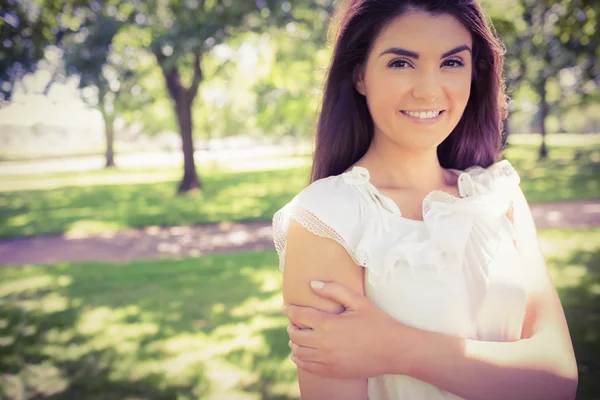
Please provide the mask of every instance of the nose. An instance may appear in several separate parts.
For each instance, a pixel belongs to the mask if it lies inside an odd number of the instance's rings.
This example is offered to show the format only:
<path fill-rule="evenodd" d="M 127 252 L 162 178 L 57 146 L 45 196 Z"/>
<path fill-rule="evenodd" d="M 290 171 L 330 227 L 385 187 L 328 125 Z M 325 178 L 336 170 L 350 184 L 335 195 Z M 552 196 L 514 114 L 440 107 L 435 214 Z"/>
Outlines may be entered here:
<path fill-rule="evenodd" d="M 443 90 L 440 82 L 440 78 L 437 72 L 429 71 L 421 73 L 413 87 L 413 96 L 417 99 L 421 99 L 428 103 L 434 102 L 436 100 L 442 95 Z"/>

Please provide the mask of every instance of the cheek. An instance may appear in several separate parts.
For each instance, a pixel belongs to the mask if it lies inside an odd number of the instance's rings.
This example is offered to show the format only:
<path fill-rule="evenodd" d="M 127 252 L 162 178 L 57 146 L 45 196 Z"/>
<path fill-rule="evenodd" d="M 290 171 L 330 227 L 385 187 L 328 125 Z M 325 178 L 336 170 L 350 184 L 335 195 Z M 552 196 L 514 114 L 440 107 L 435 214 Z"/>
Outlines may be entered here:
<path fill-rule="evenodd" d="M 449 79 L 447 85 L 449 97 L 453 100 L 455 107 L 461 111 L 464 110 L 469 99 L 471 86 L 471 79 L 470 74 L 465 74 L 464 76 L 456 77 Z"/>
<path fill-rule="evenodd" d="M 388 76 L 384 73 L 380 73 L 377 77 L 373 77 L 369 83 L 369 87 L 367 99 L 372 116 L 377 119 L 393 118 L 396 111 L 399 105 L 399 100 L 404 97 L 411 83 L 396 76 Z"/>

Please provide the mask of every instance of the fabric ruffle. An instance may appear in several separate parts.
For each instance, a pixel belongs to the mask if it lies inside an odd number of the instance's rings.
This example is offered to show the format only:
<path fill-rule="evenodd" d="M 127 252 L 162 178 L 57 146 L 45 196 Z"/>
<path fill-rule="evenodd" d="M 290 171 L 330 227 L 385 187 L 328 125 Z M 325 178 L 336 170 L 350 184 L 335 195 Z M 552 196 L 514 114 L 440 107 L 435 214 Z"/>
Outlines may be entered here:
<path fill-rule="evenodd" d="M 423 222 L 403 218 L 400 210 L 393 200 L 381 194 L 370 182 L 369 171 L 359 166 L 339 176 L 334 176 L 317 181 L 304 190 L 291 202 L 275 214 L 273 221 L 273 232 L 275 244 L 283 270 L 289 220 L 294 219 L 314 234 L 334 240 L 345 248 L 355 263 L 366 268 L 369 282 L 373 286 L 395 279 L 397 274 L 407 271 L 415 278 L 443 280 L 446 272 L 467 268 L 463 271 L 469 287 L 473 287 L 475 299 L 484 295 L 489 264 L 496 258 L 502 241 L 514 239 L 513 227 L 506 215 L 520 180 L 518 174 L 506 159 L 487 168 L 473 167 L 463 171 L 457 171 L 460 198 L 441 191 L 432 191 L 423 201 Z M 471 263 L 464 262 L 467 256 Z"/>
<path fill-rule="evenodd" d="M 442 280 L 442 272 L 450 268 L 464 268 L 466 252 L 471 252 L 470 260 L 474 258 L 478 261 L 469 265 L 470 271 L 463 271 L 474 287 L 484 287 L 488 264 L 495 259 L 502 240 L 513 239 L 513 227 L 506 214 L 510 207 L 511 200 L 519 181 L 518 175 L 508 161 L 504 160 L 487 168 L 475 167 L 460 173 L 458 183 L 459 191 L 463 197 L 456 197 L 440 191 L 433 191 L 423 201 L 423 221 L 409 220 L 402 218 L 400 211 L 392 200 L 380 194 L 370 182 L 367 169 L 357 167 L 343 175 L 345 182 L 361 190 L 367 207 L 372 208 L 372 218 L 365 222 L 365 229 L 355 251 L 359 263 L 368 269 L 369 282 L 374 286 L 390 279 L 403 269 L 408 269 L 413 277 L 427 276 Z M 400 223 L 392 226 L 390 213 L 395 214 Z M 399 228 L 403 234 L 397 235 Z"/>

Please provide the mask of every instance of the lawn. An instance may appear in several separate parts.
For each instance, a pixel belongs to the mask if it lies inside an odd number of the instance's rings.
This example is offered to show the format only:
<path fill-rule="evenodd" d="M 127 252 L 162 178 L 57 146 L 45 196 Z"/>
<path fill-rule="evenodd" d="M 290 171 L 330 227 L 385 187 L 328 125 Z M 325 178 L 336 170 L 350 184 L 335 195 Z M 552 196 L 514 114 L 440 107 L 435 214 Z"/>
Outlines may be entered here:
<path fill-rule="evenodd" d="M 17 176 L 0 176 L 0 238 L 66 233 L 76 235 L 88 234 L 131 227 L 200 224 L 228 221 L 269 221 L 274 213 L 286 203 L 307 184 L 310 158 L 306 156 L 256 161 L 263 161 L 264 166 L 256 162 L 253 169 L 242 171 L 229 165 L 211 167 L 204 165 L 199 170 L 205 190 L 178 197 L 175 192 L 181 171 L 174 169 L 160 169 L 97 171 L 82 173 L 63 173 Z M 546 202 L 600 198 L 600 148 L 594 143 L 556 143 L 550 145 L 550 160 L 536 161 L 537 144 L 524 141 L 515 136 L 515 144 L 508 148 L 506 155 L 522 176 L 522 187 L 531 204 Z"/>
<path fill-rule="evenodd" d="M 506 157 L 513 165 L 521 177 L 521 186 L 530 204 L 577 200 L 600 199 L 600 145 L 584 146 L 565 146 L 558 145 L 550 146 L 550 158 L 545 160 L 538 160 L 536 156 L 539 147 L 534 144 L 519 144 L 508 148 L 505 153 Z"/>
<path fill-rule="evenodd" d="M 281 284 L 276 255 L 272 252 L 208 256 L 196 259 L 133 262 L 128 264 L 70 263 L 48 266 L 6 267 L 0 269 L 0 372 L 0 398 L 12 399 L 23 398 L 85 400 L 224 399 L 298 399 L 294 366 L 288 358 L 286 319 L 282 313 Z M 547 230 L 540 232 L 542 248 L 566 311 L 579 365 L 580 381 L 578 400 L 600 399 L 600 338 L 598 330 L 600 323 L 600 228 L 587 231 Z"/>
<path fill-rule="evenodd" d="M 242 172 L 210 168 L 205 171 L 200 170 L 205 190 L 177 196 L 175 192 L 180 174 L 180 170 L 130 170 L 98 171 L 83 173 L 63 173 L 29 176 L 7 176 L 0 178 L 0 185 L 5 191 L 0 191 L 0 238 L 62 233 L 75 234 L 93 233 L 130 227 L 181 225 L 213 223 L 228 221 L 245 221 L 270 220 L 273 214 L 296 194 L 308 181 L 308 166 L 300 167 L 254 170 Z M 28 187 L 29 189 L 11 191 L 10 187 Z M 304 156 L 300 161 L 304 165 L 310 161 Z"/>
<path fill-rule="evenodd" d="M 207 257 L 177 261 L 148 261 L 117 265 L 65 263 L 53 266 L 0 269 L 0 370 L 5 374 L 0 377 L 0 399 L 34 398 L 79 400 L 150 399 L 285 399 L 297 397 L 294 366 L 289 359 L 285 328 L 288 322 L 283 314 L 280 292 L 280 277 L 274 252 Z M 25 390 L 26 397 L 19 397 L 19 390 Z"/>

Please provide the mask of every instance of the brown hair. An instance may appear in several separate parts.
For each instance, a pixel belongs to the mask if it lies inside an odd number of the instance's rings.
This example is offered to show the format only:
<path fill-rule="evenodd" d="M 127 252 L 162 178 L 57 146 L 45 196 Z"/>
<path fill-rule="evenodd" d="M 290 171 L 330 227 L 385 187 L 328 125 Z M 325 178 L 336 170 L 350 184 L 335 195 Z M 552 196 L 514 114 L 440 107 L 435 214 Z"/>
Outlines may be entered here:
<path fill-rule="evenodd" d="M 481 8 L 475 0 L 342 0 L 336 11 L 332 25 L 334 40 L 333 54 L 324 87 L 323 99 L 317 129 L 311 176 L 311 182 L 330 176 L 341 174 L 365 154 L 372 140 L 374 127 L 365 98 L 354 87 L 353 75 L 356 67 L 364 64 L 375 39 L 393 20 L 408 11 L 419 10 L 434 14 L 449 14 L 458 19 L 471 33 L 473 40 L 473 69 L 470 96 L 462 117 L 450 135 L 438 147 L 437 152 L 441 167 L 463 170 L 475 164 L 486 168 L 501 157 L 502 135 L 502 125 L 507 112 L 507 105 L 502 76 L 504 49 L 487 22 Z"/>

